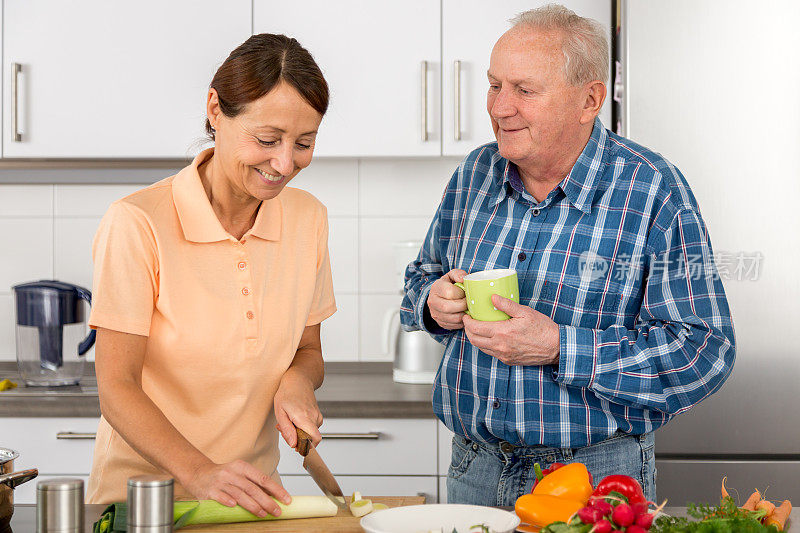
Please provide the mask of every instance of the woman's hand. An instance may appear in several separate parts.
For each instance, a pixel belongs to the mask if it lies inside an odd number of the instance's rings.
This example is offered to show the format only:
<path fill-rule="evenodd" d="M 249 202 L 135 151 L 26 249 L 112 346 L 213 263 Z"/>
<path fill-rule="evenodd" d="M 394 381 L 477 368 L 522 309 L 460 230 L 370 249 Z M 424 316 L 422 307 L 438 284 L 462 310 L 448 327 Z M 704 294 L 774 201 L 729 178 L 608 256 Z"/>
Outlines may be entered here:
<path fill-rule="evenodd" d="M 321 435 L 318 429 L 323 420 L 322 414 L 319 410 L 314 393 L 314 387 L 312 381 L 298 372 L 294 372 L 290 368 L 282 378 L 274 399 L 274 408 L 278 429 L 289 446 L 293 448 L 297 446 L 297 428 L 303 429 L 311 438 L 315 447 L 321 440 Z"/>
<path fill-rule="evenodd" d="M 274 516 L 278 516 L 282 513 L 280 508 L 270 495 L 285 504 L 289 504 L 292 500 L 287 491 L 261 471 L 245 461 L 239 460 L 224 464 L 217 464 L 210 462 L 196 469 L 194 475 L 184 486 L 188 492 L 198 499 L 212 499 L 224 505 L 231 507 L 237 504 L 259 517 L 266 517 L 268 513 Z"/>

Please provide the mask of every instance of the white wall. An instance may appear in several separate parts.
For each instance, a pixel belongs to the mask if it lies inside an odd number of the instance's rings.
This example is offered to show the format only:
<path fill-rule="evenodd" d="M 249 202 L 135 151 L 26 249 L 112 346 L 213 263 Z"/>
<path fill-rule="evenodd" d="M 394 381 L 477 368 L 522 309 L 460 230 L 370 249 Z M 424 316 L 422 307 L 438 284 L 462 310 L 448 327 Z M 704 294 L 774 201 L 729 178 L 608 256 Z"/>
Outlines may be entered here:
<path fill-rule="evenodd" d="M 381 337 L 382 320 L 386 311 L 400 302 L 393 273 L 394 261 L 391 245 L 396 240 L 423 239 L 446 183 L 459 161 L 452 158 L 430 159 L 319 159 L 295 178 L 291 185 L 310 191 L 328 207 L 330 227 L 330 251 L 338 313 L 323 323 L 323 349 L 326 360 L 372 361 L 389 359 L 383 351 Z M 14 315 L 12 286 L 18 283 L 42 279 L 57 279 L 91 288 L 92 273 L 91 243 L 99 221 L 111 202 L 146 185 L 0 185 L 0 360 L 15 360 Z M 153 175 L 153 181 L 165 177 Z"/>

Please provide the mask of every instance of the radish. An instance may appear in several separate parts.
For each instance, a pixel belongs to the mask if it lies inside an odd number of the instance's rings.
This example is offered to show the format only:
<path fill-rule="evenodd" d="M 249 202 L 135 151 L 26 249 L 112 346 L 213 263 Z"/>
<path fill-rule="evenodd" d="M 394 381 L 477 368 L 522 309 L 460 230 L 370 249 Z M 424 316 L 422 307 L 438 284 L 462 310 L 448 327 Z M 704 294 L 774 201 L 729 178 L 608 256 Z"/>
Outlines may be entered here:
<path fill-rule="evenodd" d="M 647 533 L 647 529 L 637 525 L 632 525 L 628 527 L 625 529 L 626 533 Z"/>
<path fill-rule="evenodd" d="M 592 507 L 587 506 L 578 510 L 577 514 L 580 520 L 585 524 L 593 524 L 600 520 L 603 516 L 599 510 Z"/>
<path fill-rule="evenodd" d="M 624 527 L 630 526 L 635 521 L 635 516 L 631 506 L 625 503 L 621 503 L 615 507 L 612 513 L 612 519 L 615 524 Z"/>
<path fill-rule="evenodd" d="M 595 499 L 591 504 L 592 507 L 599 510 L 602 516 L 607 516 L 611 514 L 614 507 L 608 502 L 603 499 Z"/>
<path fill-rule="evenodd" d="M 636 516 L 642 515 L 647 513 L 649 509 L 649 504 L 646 502 L 638 502 L 631 505 L 631 506 Z"/>
<path fill-rule="evenodd" d="M 636 517 L 635 522 L 636 525 L 641 527 L 645 529 L 649 529 L 652 525 L 654 519 L 654 515 L 649 513 L 645 513 L 640 515 Z"/>
<path fill-rule="evenodd" d="M 608 533 L 612 532 L 613 528 L 612 524 L 607 520 L 603 519 L 598 521 L 597 521 L 591 531 L 591 533 Z"/>

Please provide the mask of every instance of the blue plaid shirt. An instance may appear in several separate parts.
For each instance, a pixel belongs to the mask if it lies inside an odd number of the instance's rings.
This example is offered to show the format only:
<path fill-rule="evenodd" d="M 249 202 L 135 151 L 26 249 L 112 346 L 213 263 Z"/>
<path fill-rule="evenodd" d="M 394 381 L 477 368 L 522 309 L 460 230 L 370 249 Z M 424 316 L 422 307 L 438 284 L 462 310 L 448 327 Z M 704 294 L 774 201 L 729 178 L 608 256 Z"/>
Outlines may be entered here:
<path fill-rule="evenodd" d="M 541 203 L 526 192 L 514 164 L 499 155 L 496 143 L 484 145 L 468 155 L 451 178 L 417 259 L 408 266 L 401 317 L 405 330 L 423 329 L 447 346 L 433 388 L 433 408 L 437 415 L 453 432 L 478 441 L 577 448 L 601 441 L 620 431 L 638 435 L 658 428 L 717 390 L 731 372 L 735 358 L 734 329 L 724 290 L 713 261 L 710 241 L 695 198 L 680 171 L 660 155 L 606 130 L 596 119 L 590 140 L 568 175 Z M 431 319 L 425 305 L 433 282 L 455 267 L 469 272 L 506 267 L 518 271 L 521 302 L 548 316 L 560 326 L 560 354 L 557 366 L 509 366 L 473 347 L 462 330 L 450 331 L 439 328 Z"/>

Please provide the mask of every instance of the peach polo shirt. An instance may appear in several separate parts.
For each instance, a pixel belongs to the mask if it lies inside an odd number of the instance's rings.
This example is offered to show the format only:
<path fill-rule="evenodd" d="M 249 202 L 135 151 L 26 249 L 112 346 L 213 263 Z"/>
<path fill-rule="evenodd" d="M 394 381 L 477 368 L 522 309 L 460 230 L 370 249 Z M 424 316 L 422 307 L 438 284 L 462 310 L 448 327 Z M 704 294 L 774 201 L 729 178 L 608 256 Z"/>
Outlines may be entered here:
<path fill-rule="evenodd" d="M 213 154 L 213 147 L 199 154 L 192 163 L 177 174 L 113 203 L 102 220 L 93 243 L 94 270 L 93 300 L 89 325 L 148 337 L 142 372 L 142 388 L 183 436 L 214 462 L 221 463 L 241 459 L 251 463 L 278 481 L 278 439 L 272 401 L 282 376 L 291 363 L 305 327 L 319 323 L 336 312 L 327 245 L 328 230 L 326 209 L 316 198 L 302 190 L 286 187 L 276 198 L 262 202 L 253 227 L 238 241 L 225 231 L 213 211 L 198 174 L 198 166 Z M 101 417 L 96 440 L 92 470 L 87 490 L 87 503 L 106 503 L 125 500 L 128 477 L 159 471 L 144 459 Z M 180 485 L 175 484 L 176 499 L 190 497 Z"/>

